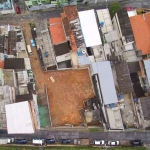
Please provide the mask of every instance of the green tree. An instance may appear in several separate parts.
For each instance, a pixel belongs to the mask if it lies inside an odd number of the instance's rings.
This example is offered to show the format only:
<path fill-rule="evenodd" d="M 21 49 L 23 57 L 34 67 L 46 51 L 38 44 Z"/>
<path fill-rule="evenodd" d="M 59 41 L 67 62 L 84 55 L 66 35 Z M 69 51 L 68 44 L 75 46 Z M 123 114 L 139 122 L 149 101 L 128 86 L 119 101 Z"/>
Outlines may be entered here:
<path fill-rule="evenodd" d="M 120 6 L 119 2 L 113 2 L 112 4 L 111 2 L 110 9 L 110 14 L 112 18 L 113 18 L 116 12 L 121 9 L 121 4 Z"/>

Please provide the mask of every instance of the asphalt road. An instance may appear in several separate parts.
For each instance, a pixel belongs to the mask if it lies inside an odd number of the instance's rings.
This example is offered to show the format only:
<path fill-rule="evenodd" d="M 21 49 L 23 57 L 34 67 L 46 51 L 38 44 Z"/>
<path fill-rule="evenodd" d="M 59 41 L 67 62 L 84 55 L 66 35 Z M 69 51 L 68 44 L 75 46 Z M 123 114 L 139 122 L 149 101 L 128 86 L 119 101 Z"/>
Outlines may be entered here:
<path fill-rule="evenodd" d="M 59 131 L 41 130 L 42 131 L 38 131 L 34 134 L 16 134 L 14 135 L 2 133 L 0 131 L 0 137 L 15 137 L 16 139 L 21 138 L 25 138 L 29 141 L 31 141 L 33 137 L 34 138 L 43 138 L 47 139 L 50 138 L 55 137 L 57 143 L 58 141 L 59 143 L 60 139 L 71 139 L 73 142 L 73 139 L 78 138 L 89 138 L 91 143 L 94 139 L 98 139 L 105 140 L 106 143 L 109 140 L 120 140 L 118 141 L 124 140 L 128 140 L 139 139 L 143 140 L 145 144 L 150 144 L 150 132 L 120 132 L 116 131 L 112 132 L 74 132 L 68 131 L 63 132 Z"/>
<path fill-rule="evenodd" d="M 63 12 L 63 9 L 61 8 L 57 8 L 59 9 L 52 9 L 48 11 L 40 12 L 42 11 L 31 13 L 27 13 L 19 15 L 8 15 L 0 16 L 0 25 L 5 24 L 3 23 L 8 24 L 15 22 L 18 22 L 27 20 L 30 21 L 30 20 L 33 21 L 51 18 L 55 17 L 59 17 L 61 12 Z M 119 4 L 121 4 L 123 8 L 124 7 L 128 6 L 140 8 L 143 7 L 149 7 L 150 9 L 150 1 L 148 0 L 139 1 L 135 0 L 123 0 L 119 2 L 121 3 Z M 78 10 L 80 11 L 90 9 L 90 8 L 93 9 L 99 9 L 106 8 L 106 2 L 101 2 L 96 5 L 92 4 L 94 5 L 84 5 L 78 6 Z M 108 2 L 108 7 L 109 7 L 111 2 Z"/>

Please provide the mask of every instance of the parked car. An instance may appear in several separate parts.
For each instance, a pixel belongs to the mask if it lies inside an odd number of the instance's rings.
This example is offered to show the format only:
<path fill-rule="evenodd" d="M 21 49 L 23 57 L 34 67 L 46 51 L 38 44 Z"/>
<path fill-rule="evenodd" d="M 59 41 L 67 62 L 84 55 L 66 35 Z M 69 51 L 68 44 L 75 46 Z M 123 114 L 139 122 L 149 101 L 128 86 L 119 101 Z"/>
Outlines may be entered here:
<path fill-rule="evenodd" d="M 16 6 L 16 12 L 17 14 L 21 14 L 20 7 L 18 6 Z"/>
<path fill-rule="evenodd" d="M 53 138 L 51 139 L 46 139 L 46 142 L 47 144 L 51 144 L 55 143 L 55 139 Z"/>
<path fill-rule="evenodd" d="M 112 146 L 116 146 L 119 145 L 119 141 L 108 141 L 108 145 Z"/>
<path fill-rule="evenodd" d="M 134 8 L 132 7 L 127 6 L 126 9 L 127 11 L 134 10 Z"/>
<path fill-rule="evenodd" d="M 132 140 L 130 141 L 131 145 L 136 146 L 142 146 L 143 145 L 143 141 L 141 140 Z"/>
<path fill-rule="evenodd" d="M 43 138 L 33 138 L 32 143 L 32 144 L 37 145 L 41 145 L 45 144 L 45 139 Z"/>
<path fill-rule="evenodd" d="M 105 144 L 104 140 L 95 140 L 93 141 L 94 145 L 104 145 Z"/>
<path fill-rule="evenodd" d="M 16 139 L 15 142 L 17 144 L 26 144 L 27 142 L 27 140 L 25 139 Z"/>
<path fill-rule="evenodd" d="M 61 143 L 64 144 L 70 144 L 71 142 L 71 140 L 69 139 L 61 139 Z"/>

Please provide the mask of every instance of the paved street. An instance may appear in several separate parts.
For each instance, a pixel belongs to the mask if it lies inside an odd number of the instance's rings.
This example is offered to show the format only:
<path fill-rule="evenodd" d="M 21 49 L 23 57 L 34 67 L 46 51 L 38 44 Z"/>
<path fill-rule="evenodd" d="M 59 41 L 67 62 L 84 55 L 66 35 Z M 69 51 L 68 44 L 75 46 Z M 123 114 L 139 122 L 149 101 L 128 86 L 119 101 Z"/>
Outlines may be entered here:
<path fill-rule="evenodd" d="M 150 132 L 117 132 L 119 131 L 113 132 L 70 132 L 65 131 L 65 132 L 58 131 L 42 130 L 40 131 L 38 131 L 34 134 L 30 134 L 20 135 L 22 134 L 14 135 L 9 135 L 4 133 L 4 134 L 0 132 L 0 137 L 10 137 L 21 138 L 25 138 L 29 140 L 29 141 L 33 138 L 43 138 L 47 139 L 48 138 L 55 137 L 57 143 L 58 141 L 59 143 L 60 139 L 66 139 L 68 138 L 72 140 L 76 138 L 89 138 L 91 143 L 93 140 L 94 139 L 102 139 L 106 141 L 107 142 L 109 140 L 126 140 L 141 139 L 143 140 L 145 144 L 150 144 Z"/>
<path fill-rule="evenodd" d="M 48 11 L 42 12 L 27 13 L 19 15 L 8 15 L 0 16 L 0 25 L 6 23 L 10 24 L 10 23 L 23 21 L 28 20 L 28 21 L 30 20 L 32 21 L 41 19 L 45 19 L 49 18 L 56 17 L 60 16 L 60 13 L 64 10 L 61 8 L 57 8 L 59 9 L 52 9 Z M 128 6 L 140 8 L 143 7 L 150 7 L 150 1 L 146 0 L 141 1 L 135 0 L 122 0 L 124 1 L 120 1 L 120 2 L 123 8 L 124 7 Z M 79 11 L 86 10 L 94 8 L 95 9 L 106 8 L 106 2 L 102 2 L 96 5 L 92 4 L 94 5 L 84 5 L 78 6 L 78 9 Z M 111 1 L 108 1 L 108 8 L 110 5 Z"/>

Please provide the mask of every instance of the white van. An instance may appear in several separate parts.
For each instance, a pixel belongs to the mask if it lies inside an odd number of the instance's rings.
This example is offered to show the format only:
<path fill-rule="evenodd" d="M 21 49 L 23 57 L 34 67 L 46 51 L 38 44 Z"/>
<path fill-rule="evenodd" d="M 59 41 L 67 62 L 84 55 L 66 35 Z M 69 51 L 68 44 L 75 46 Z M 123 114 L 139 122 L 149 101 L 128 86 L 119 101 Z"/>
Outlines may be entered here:
<path fill-rule="evenodd" d="M 34 138 L 32 141 L 32 144 L 41 145 L 42 145 L 46 142 L 44 141 L 46 140 L 38 138 Z"/>
<path fill-rule="evenodd" d="M 29 45 L 27 45 L 27 49 L 29 54 L 32 54 L 31 46 Z"/>

